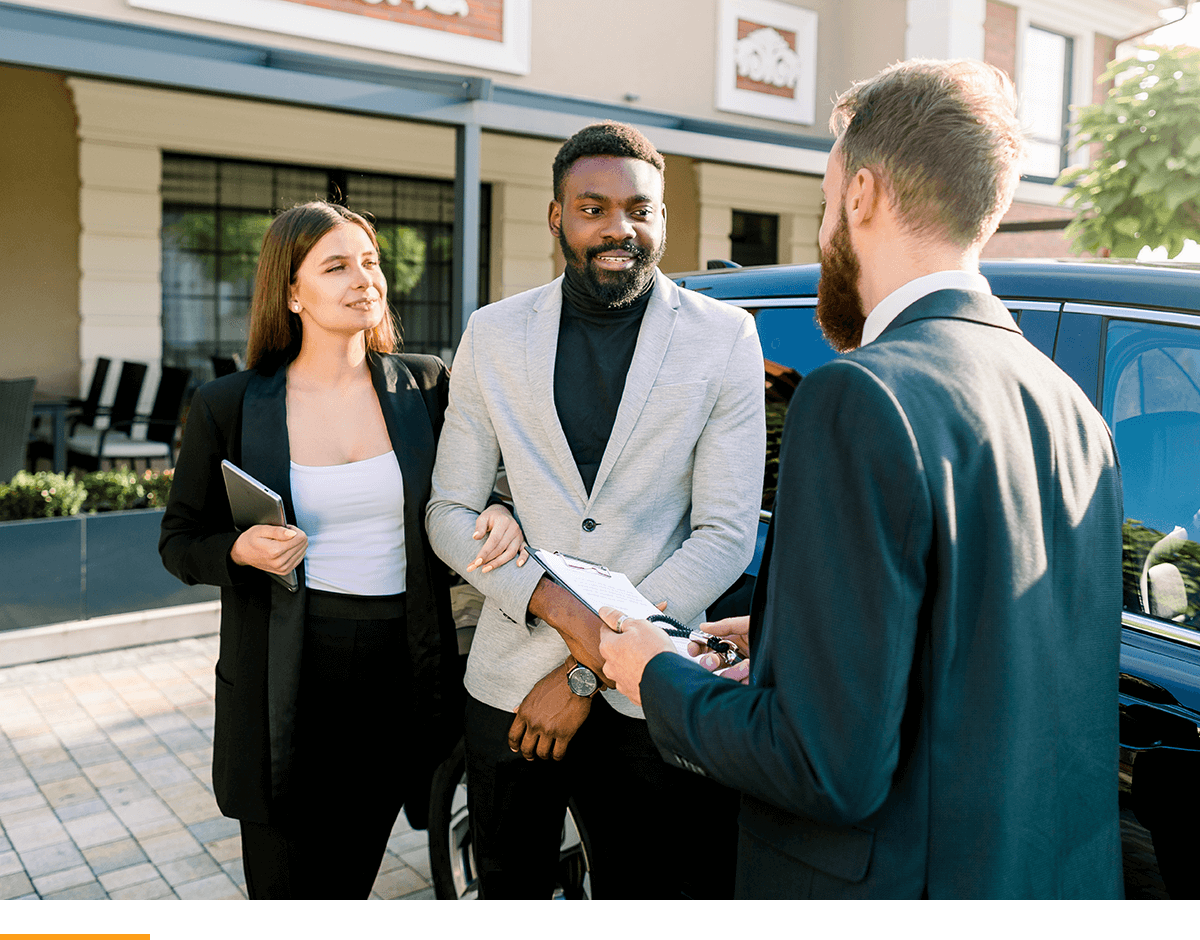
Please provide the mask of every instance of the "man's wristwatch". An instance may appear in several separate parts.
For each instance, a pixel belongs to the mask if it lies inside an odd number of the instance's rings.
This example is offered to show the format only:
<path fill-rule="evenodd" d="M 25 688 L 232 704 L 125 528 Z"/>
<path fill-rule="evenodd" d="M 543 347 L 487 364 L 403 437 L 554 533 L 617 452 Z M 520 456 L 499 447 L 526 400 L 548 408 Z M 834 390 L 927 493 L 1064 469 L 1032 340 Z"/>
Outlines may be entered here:
<path fill-rule="evenodd" d="M 599 686 L 598 678 L 592 670 L 583 664 L 577 664 L 567 673 L 567 681 L 570 692 L 582 697 L 590 697 L 595 693 Z"/>

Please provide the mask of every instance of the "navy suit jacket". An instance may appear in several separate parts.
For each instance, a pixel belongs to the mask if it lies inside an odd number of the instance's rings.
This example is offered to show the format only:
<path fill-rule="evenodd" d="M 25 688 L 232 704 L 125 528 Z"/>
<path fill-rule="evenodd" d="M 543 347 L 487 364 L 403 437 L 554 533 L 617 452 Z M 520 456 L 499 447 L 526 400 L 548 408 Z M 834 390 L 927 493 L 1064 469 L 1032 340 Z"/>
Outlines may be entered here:
<path fill-rule="evenodd" d="M 1022 337 L 1005 307 L 989 294 L 945 289 L 924 297 L 902 312 L 876 341 L 811 372 L 791 402 L 783 436 L 778 496 L 763 571 L 752 608 L 752 677 L 749 687 L 716 678 L 678 656 L 659 655 L 647 667 L 640 689 L 651 732 L 667 760 L 702 771 L 743 792 L 737 892 L 748 897 L 1114 897 L 1123 890 L 1117 799 L 1117 687 L 1121 600 L 1121 490 L 1114 450 L 1106 424 L 1077 385 Z"/>

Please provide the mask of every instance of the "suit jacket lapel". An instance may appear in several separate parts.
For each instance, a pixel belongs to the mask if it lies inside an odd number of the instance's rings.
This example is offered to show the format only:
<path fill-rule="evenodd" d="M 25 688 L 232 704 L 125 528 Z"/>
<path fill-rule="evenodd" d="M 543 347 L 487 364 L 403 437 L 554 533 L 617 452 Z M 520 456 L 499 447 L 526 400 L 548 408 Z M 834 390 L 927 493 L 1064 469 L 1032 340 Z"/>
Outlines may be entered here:
<path fill-rule="evenodd" d="M 303 644 L 305 599 L 303 561 L 297 569 L 301 589 L 293 594 L 274 578 L 269 579 L 271 597 L 267 644 L 267 689 L 272 795 L 283 792 L 291 762 L 292 740 Z M 296 518 L 290 490 L 290 453 L 287 426 L 286 393 L 286 367 L 281 367 L 272 375 L 255 374 L 248 383 L 243 400 L 241 455 L 243 469 L 282 496 L 288 522 L 294 525 Z"/>
<path fill-rule="evenodd" d="M 679 291 L 672 281 L 656 269 L 654 288 L 641 325 L 634 355 L 627 375 L 621 400 L 610 436 L 590 494 L 594 500 L 632 434 L 661 368 L 674 328 L 680 304 Z"/>
<path fill-rule="evenodd" d="M 554 375 L 559 330 L 561 319 L 562 295 L 560 277 L 547 286 L 537 297 L 532 310 L 525 322 L 525 343 L 527 362 L 527 375 L 535 411 L 541 421 L 544 438 L 549 444 L 562 479 L 570 483 L 581 503 L 587 501 L 587 493 L 557 413 L 554 394 Z"/>
<path fill-rule="evenodd" d="M 370 356 L 372 379 L 395 455 L 402 474 L 405 505 L 406 563 L 411 570 L 415 560 L 421 570 L 413 573 L 423 573 L 423 555 L 420 536 L 423 519 L 418 510 L 427 503 L 429 485 L 436 448 L 431 422 L 423 397 L 412 374 L 397 356 L 382 357 Z"/>

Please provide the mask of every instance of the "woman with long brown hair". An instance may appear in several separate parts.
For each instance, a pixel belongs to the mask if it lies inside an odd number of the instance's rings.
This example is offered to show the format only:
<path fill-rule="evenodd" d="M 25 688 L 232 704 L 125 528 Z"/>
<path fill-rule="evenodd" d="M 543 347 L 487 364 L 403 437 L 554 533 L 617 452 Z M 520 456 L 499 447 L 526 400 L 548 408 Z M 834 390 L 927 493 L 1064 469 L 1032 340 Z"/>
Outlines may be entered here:
<path fill-rule="evenodd" d="M 423 523 L 437 441 L 447 400 L 448 370 L 436 356 L 398 355 L 375 231 L 367 219 L 338 205 L 314 201 L 277 215 L 263 238 L 252 301 L 246 370 L 208 383 L 193 398 L 159 544 L 165 566 L 183 582 L 220 585 L 222 596 L 212 780 L 220 810 L 240 821 L 246 881 L 250 898 L 366 898 L 371 889 L 401 804 L 414 828 L 425 827 L 432 771 L 457 740 L 461 715 L 456 643 L 445 570 L 429 548 Z M 220 470 L 226 458 L 282 496 L 288 524 L 235 530 Z M 479 565 L 496 566 L 525 558 L 520 528 L 502 506 L 489 506 L 481 517 Z M 293 571 L 299 576 L 295 593 L 274 577 Z"/>

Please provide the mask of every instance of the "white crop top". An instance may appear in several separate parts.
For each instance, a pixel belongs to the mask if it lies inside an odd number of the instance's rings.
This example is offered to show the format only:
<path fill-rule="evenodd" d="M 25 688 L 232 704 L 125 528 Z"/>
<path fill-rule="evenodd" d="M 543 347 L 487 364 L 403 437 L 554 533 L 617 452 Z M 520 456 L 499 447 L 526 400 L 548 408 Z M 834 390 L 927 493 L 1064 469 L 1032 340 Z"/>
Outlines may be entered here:
<path fill-rule="evenodd" d="M 303 466 L 291 461 L 291 489 L 297 524 L 309 539 L 304 563 L 307 587 L 335 593 L 375 596 L 398 594 L 406 590 L 406 579 L 403 478 L 393 450 L 379 456 L 347 464 L 331 466 Z"/>

